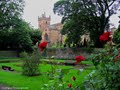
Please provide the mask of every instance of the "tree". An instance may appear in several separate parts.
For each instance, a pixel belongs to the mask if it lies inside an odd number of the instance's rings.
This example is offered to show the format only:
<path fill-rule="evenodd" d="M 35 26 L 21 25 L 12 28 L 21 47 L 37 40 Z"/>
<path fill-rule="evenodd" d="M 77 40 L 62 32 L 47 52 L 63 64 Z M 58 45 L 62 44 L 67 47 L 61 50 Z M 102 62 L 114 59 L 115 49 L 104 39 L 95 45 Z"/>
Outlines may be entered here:
<path fill-rule="evenodd" d="M 31 46 L 33 46 L 31 38 L 29 33 L 30 27 L 30 25 L 28 23 L 21 19 L 17 19 L 19 20 L 15 22 L 17 22 L 15 27 L 13 29 L 9 30 L 9 33 L 7 34 L 10 34 L 9 38 L 9 42 L 8 46 L 12 49 L 16 49 L 16 50 L 29 52 L 33 51 L 33 47 Z M 6 40 L 5 42 L 7 42 Z"/>
<path fill-rule="evenodd" d="M 119 45 L 117 46 L 120 47 L 120 24 L 118 28 L 115 32 L 113 38 L 113 42 L 114 42 Z"/>
<path fill-rule="evenodd" d="M 30 32 L 30 30 L 32 30 L 31 26 L 28 23 L 21 19 L 22 11 L 23 13 L 24 4 L 24 0 L 1 0 L 0 3 L 0 49 L 14 49 L 16 50 L 29 52 L 33 51 L 33 43 L 31 39 Z"/>
<path fill-rule="evenodd" d="M 75 23 L 73 23 L 77 26 L 76 27 L 72 27 L 72 29 L 70 29 L 67 28 L 69 35 L 76 35 L 76 30 L 79 30 L 79 32 L 90 32 L 90 36 L 92 41 L 93 41 L 95 46 L 98 47 L 102 47 L 102 45 L 100 41 L 99 42 L 99 37 L 104 31 L 105 29 L 106 31 L 109 25 L 109 19 L 111 15 L 116 14 L 116 12 L 119 6 L 120 1 L 118 0 L 61 0 L 57 2 L 54 5 L 54 10 L 53 8 L 55 14 L 61 15 L 63 16 L 62 21 L 65 25 L 64 26 L 65 28 L 67 24 L 65 23 L 69 23 L 70 20 L 75 21 Z M 70 31 L 72 30 L 72 33 L 69 33 L 69 31 Z"/>
<path fill-rule="evenodd" d="M 29 33 L 34 46 L 37 42 L 39 43 L 42 38 L 41 37 L 41 33 L 39 29 L 35 29 L 31 28 L 31 31 L 30 29 Z"/>
<path fill-rule="evenodd" d="M 21 18 L 22 12 L 23 12 L 24 4 L 24 0 L 0 0 L 0 30 L 5 30 L 11 28 L 9 27 L 14 27 L 16 22 L 15 21 L 16 18 Z"/>

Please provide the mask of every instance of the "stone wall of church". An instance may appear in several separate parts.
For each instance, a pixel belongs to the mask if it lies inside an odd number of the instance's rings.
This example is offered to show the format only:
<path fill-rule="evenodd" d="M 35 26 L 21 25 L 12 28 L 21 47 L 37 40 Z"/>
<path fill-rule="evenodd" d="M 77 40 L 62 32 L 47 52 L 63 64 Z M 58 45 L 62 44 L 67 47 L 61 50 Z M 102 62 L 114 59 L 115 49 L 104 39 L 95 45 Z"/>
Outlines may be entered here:
<path fill-rule="evenodd" d="M 51 31 L 50 34 L 50 38 L 51 44 L 56 43 L 59 41 L 59 31 L 55 30 L 49 30 Z"/>
<path fill-rule="evenodd" d="M 42 38 L 41 42 L 44 41 L 49 41 L 51 44 L 61 42 L 62 39 L 63 41 L 63 38 L 61 38 L 61 33 L 60 32 L 63 26 L 61 23 L 57 23 L 52 25 L 50 25 L 50 22 L 51 18 L 50 17 L 46 17 L 46 16 L 44 13 L 41 18 L 40 16 L 38 19 L 38 24 L 39 28 L 42 32 Z M 48 35 L 49 40 L 46 40 L 46 39 Z"/>

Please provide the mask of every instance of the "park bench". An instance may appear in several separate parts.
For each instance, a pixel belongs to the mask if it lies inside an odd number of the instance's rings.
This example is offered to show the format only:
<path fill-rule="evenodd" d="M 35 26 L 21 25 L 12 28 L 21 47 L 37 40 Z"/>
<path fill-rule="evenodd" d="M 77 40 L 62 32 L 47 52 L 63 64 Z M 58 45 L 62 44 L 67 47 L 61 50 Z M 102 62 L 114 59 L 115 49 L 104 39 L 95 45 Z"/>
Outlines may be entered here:
<path fill-rule="evenodd" d="M 2 69 L 8 71 L 14 71 L 14 69 L 10 68 L 12 67 L 6 66 L 2 66 Z"/>

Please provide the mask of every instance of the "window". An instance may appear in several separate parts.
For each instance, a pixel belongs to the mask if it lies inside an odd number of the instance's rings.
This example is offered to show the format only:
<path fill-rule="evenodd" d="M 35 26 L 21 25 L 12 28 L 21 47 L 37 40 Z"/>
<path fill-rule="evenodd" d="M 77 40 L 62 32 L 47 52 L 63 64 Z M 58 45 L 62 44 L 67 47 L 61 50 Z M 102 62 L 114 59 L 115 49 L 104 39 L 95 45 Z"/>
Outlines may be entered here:
<path fill-rule="evenodd" d="M 45 34 L 44 38 L 45 36 L 45 40 L 49 41 L 47 40 L 49 39 L 47 34 Z"/>

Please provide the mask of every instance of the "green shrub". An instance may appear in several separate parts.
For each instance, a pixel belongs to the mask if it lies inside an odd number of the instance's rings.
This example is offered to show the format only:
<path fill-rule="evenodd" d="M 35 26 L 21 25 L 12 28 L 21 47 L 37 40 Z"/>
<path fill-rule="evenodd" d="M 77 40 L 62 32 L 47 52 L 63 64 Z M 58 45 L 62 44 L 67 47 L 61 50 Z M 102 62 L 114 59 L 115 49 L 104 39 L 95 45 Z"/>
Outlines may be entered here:
<path fill-rule="evenodd" d="M 118 28 L 115 32 L 113 38 L 113 42 L 117 44 L 119 44 L 119 48 L 120 46 L 120 24 Z"/>
<path fill-rule="evenodd" d="M 24 52 L 22 52 L 18 55 L 22 58 L 24 58 L 28 57 L 28 53 Z"/>
<path fill-rule="evenodd" d="M 35 76 L 40 74 L 39 66 L 40 62 L 40 53 L 38 48 L 34 48 L 34 51 L 30 56 L 26 53 L 25 52 L 21 54 L 23 58 L 24 56 L 25 59 L 23 61 L 23 66 L 22 67 L 23 69 L 22 74 L 28 76 Z"/>
<path fill-rule="evenodd" d="M 94 75 L 92 72 L 89 76 L 89 78 L 87 82 L 88 82 L 89 86 L 91 86 L 90 88 L 94 89 L 95 90 L 118 90 L 120 87 L 120 52 L 117 48 L 113 47 L 108 47 L 106 48 L 100 51 L 102 52 L 98 53 L 100 54 L 92 55 L 90 59 L 91 59 L 93 63 L 96 68 Z"/>

